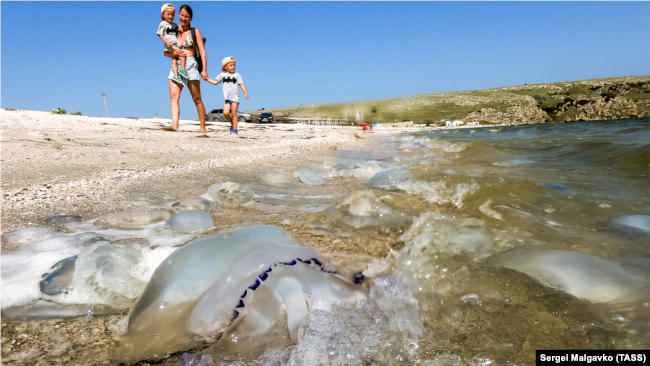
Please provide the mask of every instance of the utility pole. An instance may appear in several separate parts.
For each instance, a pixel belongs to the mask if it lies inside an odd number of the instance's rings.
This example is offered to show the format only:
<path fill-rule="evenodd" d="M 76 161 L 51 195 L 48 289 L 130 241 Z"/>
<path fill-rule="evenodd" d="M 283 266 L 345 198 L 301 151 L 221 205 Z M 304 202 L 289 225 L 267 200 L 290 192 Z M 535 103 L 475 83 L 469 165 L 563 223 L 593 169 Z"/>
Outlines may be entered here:
<path fill-rule="evenodd" d="M 105 93 L 100 94 L 102 95 L 104 102 L 106 110 L 107 116 L 108 117 L 110 118 L 111 117 L 108 106 L 107 102 L 106 95 Z"/>

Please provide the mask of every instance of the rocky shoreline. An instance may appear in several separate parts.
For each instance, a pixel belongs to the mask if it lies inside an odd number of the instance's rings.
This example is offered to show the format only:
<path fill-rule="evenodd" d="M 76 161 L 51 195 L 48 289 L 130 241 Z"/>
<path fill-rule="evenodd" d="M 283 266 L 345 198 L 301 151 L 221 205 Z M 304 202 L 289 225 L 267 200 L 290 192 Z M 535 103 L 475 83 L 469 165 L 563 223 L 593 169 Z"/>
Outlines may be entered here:
<path fill-rule="evenodd" d="M 499 110 L 492 108 L 483 108 L 466 116 L 465 120 L 469 122 L 478 122 L 484 124 L 493 124 L 503 122 L 510 124 L 524 124 L 546 122 L 565 122 L 595 120 L 608 120 L 650 117 L 650 78 L 642 79 L 631 78 L 620 80 L 596 80 L 561 83 L 557 85 L 548 85 L 544 84 L 506 88 L 505 90 L 522 93 L 529 90 L 531 95 L 523 95 L 521 99 L 515 98 L 505 110 Z"/>
<path fill-rule="evenodd" d="M 369 122 L 380 123 L 400 121 L 410 121 L 423 124 L 443 124 L 448 120 L 460 120 L 467 124 L 493 125 L 502 123 L 506 125 L 597 120 L 609 120 L 650 117 L 650 76 L 625 77 L 523 85 L 481 90 L 424 94 L 394 99 L 353 103 L 304 106 L 272 110 L 280 116 L 291 118 L 301 117 L 342 118 L 351 116 L 357 113 Z"/>

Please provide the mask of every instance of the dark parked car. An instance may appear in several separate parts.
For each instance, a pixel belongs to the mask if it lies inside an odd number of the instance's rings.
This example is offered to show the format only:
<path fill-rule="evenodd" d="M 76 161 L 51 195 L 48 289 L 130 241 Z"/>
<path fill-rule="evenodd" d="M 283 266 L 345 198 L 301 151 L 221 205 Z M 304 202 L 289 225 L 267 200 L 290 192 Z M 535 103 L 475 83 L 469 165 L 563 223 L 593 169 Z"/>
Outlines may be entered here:
<path fill-rule="evenodd" d="M 267 122 L 268 123 L 273 123 L 274 121 L 274 117 L 272 113 L 268 112 L 264 112 L 260 114 L 258 118 L 258 122 L 261 123 Z"/>
<path fill-rule="evenodd" d="M 223 114 L 223 109 L 213 109 L 207 114 L 206 119 L 208 121 L 215 121 L 228 122 Z M 238 121 L 241 122 L 251 122 L 252 120 L 252 115 L 248 113 L 246 113 L 238 112 Z"/>

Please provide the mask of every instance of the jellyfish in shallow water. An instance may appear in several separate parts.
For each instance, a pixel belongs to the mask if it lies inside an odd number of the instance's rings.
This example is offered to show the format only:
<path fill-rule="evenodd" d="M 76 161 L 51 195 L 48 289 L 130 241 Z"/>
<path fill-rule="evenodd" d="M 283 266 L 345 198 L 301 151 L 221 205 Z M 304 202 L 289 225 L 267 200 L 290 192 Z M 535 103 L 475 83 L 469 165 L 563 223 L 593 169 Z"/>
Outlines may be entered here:
<path fill-rule="evenodd" d="M 121 341 L 115 357 L 118 361 L 133 362 L 140 360 L 161 358 L 170 353 L 187 349 L 217 338 L 225 331 L 235 330 L 239 337 L 263 334 L 285 319 L 290 338 L 296 341 L 298 328 L 311 309 L 328 310 L 337 304 L 356 302 L 365 299 L 365 295 L 358 287 L 338 275 L 335 269 L 312 248 L 302 247 L 276 227 L 257 225 L 235 231 L 228 235 L 206 237 L 179 249 L 162 262 L 153 275 L 140 299 L 130 314 L 127 334 Z"/>
<path fill-rule="evenodd" d="M 171 207 L 176 210 L 195 210 L 212 211 L 217 209 L 218 205 L 216 201 L 211 200 L 201 197 L 187 197 L 173 203 Z"/>
<path fill-rule="evenodd" d="M 650 215 L 623 215 L 621 216 L 617 216 L 611 219 L 611 221 L 615 227 L 625 230 L 635 232 L 641 234 L 650 235 Z"/>
<path fill-rule="evenodd" d="M 381 188 L 389 190 L 399 190 L 400 183 L 413 180 L 412 176 L 408 170 L 401 168 L 393 168 L 378 173 L 368 180 L 368 184 L 372 187 L 377 188 Z"/>
<path fill-rule="evenodd" d="M 43 279 L 39 283 L 40 290 L 45 294 L 50 295 L 57 295 L 65 291 L 70 284 L 75 267 L 75 263 L 78 257 L 77 255 L 63 259 L 52 266 L 52 272 L 43 275 Z"/>
<path fill-rule="evenodd" d="M 22 245 L 47 239 L 52 237 L 56 234 L 54 228 L 48 227 L 27 227 L 3 233 L 1 237 L 2 242 L 3 246 L 6 245 Z"/>
<path fill-rule="evenodd" d="M 99 219 L 95 221 L 95 225 L 105 228 L 111 228 L 125 230 L 134 230 L 157 222 L 164 221 L 170 218 L 171 212 L 165 209 L 151 208 L 146 209 L 136 209 L 129 211 L 112 213 L 105 217 Z"/>
<path fill-rule="evenodd" d="M 277 185 L 279 186 L 284 185 L 290 182 L 292 178 L 284 172 L 280 171 L 268 171 L 261 175 L 262 181 L 268 184 L 273 185 Z"/>
<path fill-rule="evenodd" d="M 80 216 L 74 215 L 55 215 L 57 216 L 52 216 L 46 219 L 45 218 L 45 223 L 52 225 L 62 225 L 62 226 L 70 224 L 78 223 L 82 222 L 82 218 Z"/>
<path fill-rule="evenodd" d="M 357 228 L 405 223 L 410 219 L 394 211 L 390 206 L 386 204 L 371 190 L 356 191 L 351 194 L 337 207 L 342 216 L 343 222 L 347 225 Z"/>
<path fill-rule="evenodd" d="M 181 211 L 170 218 L 167 222 L 172 229 L 178 231 L 185 233 L 197 233 L 206 231 L 214 228 L 213 220 L 207 212 L 199 210 L 189 210 L 187 211 Z"/>
<path fill-rule="evenodd" d="M 647 296 L 649 292 L 648 281 L 648 274 L 636 271 L 609 260 L 605 260 L 591 255 L 570 251 L 560 250 L 525 249 L 516 249 L 497 256 L 495 264 L 527 274 L 546 286 L 559 289 L 576 297 L 596 303 L 627 303 L 636 301 Z"/>
<path fill-rule="evenodd" d="M 252 200 L 254 193 L 247 190 L 238 183 L 230 182 L 225 182 L 223 183 L 216 183 L 210 186 L 207 193 L 209 197 L 219 202 L 220 205 L 227 207 L 235 207 L 246 204 Z"/>
<path fill-rule="evenodd" d="M 304 168 L 300 168 L 295 173 L 301 183 L 309 185 L 313 185 L 320 184 L 324 182 L 324 178 L 321 172 L 309 169 Z"/>

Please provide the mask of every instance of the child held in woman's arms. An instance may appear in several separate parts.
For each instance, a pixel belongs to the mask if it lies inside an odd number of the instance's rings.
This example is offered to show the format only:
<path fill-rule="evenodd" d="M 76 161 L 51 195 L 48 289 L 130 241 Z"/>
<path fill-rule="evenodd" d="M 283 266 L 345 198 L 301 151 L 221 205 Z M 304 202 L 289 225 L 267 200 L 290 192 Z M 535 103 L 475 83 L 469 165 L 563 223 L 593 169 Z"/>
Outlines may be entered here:
<path fill-rule="evenodd" d="M 231 122 L 230 132 L 233 134 L 238 134 L 237 124 L 238 122 L 237 111 L 239 104 L 239 88 L 240 86 L 247 100 L 249 97 L 241 75 L 235 71 L 236 65 L 236 59 L 230 56 L 226 56 L 222 61 L 222 72 L 213 79 L 208 78 L 208 82 L 214 85 L 216 85 L 223 81 L 224 104 L 223 111 L 224 116 Z"/>
<path fill-rule="evenodd" d="M 165 45 L 164 51 L 171 51 L 177 47 L 177 43 L 178 25 L 174 23 L 175 13 L 175 7 L 171 4 L 167 3 L 162 5 L 161 10 L 161 17 L 162 21 L 159 25 L 157 34 Z M 185 65 L 186 61 L 185 55 L 181 57 L 177 58 L 172 57 L 172 69 L 174 74 L 173 81 L 180 85 L 184 85 L 182 81 L 179 77 L 178 62 L 180 58 L 181 68 L 180 75 L 187 79 L 188 76 Z"/>

